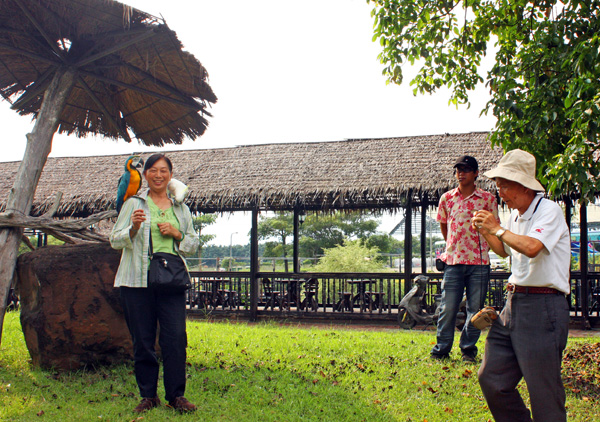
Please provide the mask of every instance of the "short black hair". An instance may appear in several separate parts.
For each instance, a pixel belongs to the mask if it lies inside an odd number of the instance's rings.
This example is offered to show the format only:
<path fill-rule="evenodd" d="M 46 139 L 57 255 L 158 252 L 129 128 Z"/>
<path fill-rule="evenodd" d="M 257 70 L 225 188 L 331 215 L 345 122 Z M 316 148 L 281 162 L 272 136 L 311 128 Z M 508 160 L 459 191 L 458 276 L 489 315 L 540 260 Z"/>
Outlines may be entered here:
<path fill-rule="evenodd" d="M 157 153 L 152 155 L 146 160 L 143 171 L 144 172 L 153 167 L 154 164 L 158 161 L 162 159 L 166 162 L 171 173 L 173 170 L 173 168 L 171 160 L 164 154 Z"/>

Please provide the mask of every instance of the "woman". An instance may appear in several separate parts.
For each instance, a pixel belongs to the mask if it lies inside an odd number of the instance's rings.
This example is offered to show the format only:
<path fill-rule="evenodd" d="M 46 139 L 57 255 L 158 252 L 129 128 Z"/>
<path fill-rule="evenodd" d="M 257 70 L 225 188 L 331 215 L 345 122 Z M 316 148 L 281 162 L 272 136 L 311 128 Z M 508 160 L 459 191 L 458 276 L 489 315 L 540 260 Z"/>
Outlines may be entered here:
<path fill-rule="evenodd" d="M 182 412 L 192 412 L 197 408 L 184 397 L 186 378 L 186 355 L 187 339 L 185 323 L 185 292 L 165 294 L 163 289 L 159 292 L 148 285 L 149 249 L 151 235 L 153 251 L 175 254 L 193 254 L 198 248 L 198 237 L 193 227 L 191 214 L 187 206 L 172 201 L 167 194 L 167 185 L 172 176 L 172 163 L 164 154 L 153 154 L 146 162 L 143 173 L 149 189 L 129 199 L 124 203 L 110 237 L 111 247 L 122 250 L 121 261 L 116 275 L 114 287 L 119 287 L 126 320 L 133 341 L 135 374 L 142 400 L 134 411 L 140 413 L 160 405 L 157 390 L 159 367 L 155 349 L 157 322 L 160 326 L 159 343 L 163 357 L 165 397 L 170 406 Z"/>

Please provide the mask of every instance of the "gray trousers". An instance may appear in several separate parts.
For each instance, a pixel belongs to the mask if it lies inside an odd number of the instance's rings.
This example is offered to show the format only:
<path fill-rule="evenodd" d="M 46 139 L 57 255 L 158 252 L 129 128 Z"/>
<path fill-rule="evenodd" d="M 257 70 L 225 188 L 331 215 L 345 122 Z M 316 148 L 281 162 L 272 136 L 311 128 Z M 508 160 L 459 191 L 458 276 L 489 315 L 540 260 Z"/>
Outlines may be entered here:
<path fill-rule="evenodd" d="M 532 418 L 516 387 L 523 377 L 529 392 L 533 420 L 537 422 L 563 422 L 567 421 L 565 406 L 565 393 L 561 377 L 562 353 L 566 345 L 568 336 L 569 312 L 568 304 L 564 295 L 513 293 L 509 292 L 506 304 L 499 317 L 492 326 L 487 336 L 483 361 L 478 373 L 480 385 L 491 412 L 496 422 L 530 422 Z"/>

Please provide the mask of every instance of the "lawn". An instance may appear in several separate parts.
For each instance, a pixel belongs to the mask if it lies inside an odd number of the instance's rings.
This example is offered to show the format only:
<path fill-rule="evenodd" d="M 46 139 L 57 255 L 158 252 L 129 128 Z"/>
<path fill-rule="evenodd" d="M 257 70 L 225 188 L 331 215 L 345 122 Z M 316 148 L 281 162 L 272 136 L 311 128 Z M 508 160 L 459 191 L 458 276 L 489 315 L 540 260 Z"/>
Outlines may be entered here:
<path fill-rule="evenodd" d="M 188 321 L 188 380 L 186 396 L 200 408 L 196 415 L 180 415 L 164 407 L 147 412 L 141 419 L 131 411 L 139 402 L 131 364 L 85 372 L 61 373 L 32 368 L 16 312 L 6 314 L 0 357 L 0 421 L 163 421 L 167 420 L 266 421 L 484 421 L 492 419 L 477 383 L 477 365 L 461 362 L 457 353 L 450 362 L 431 361 L 428 357 L 435 336 L 433 332 L 403 331 L 392 329 L 369 331 L 329 326 L 285 326 L 273 323 L 247 324 Z M 575 383 L 580 370 L 598 378 L 598 365 L 591 369 L 588 355 L 579 352 L 581 361 L 572 361 L 567 400 L 570 421 L 592 421 L 600 412 L 599 398 L 594 391 Z M 570 339 L 569 348 L 596 347 L 598 337 Z"/>

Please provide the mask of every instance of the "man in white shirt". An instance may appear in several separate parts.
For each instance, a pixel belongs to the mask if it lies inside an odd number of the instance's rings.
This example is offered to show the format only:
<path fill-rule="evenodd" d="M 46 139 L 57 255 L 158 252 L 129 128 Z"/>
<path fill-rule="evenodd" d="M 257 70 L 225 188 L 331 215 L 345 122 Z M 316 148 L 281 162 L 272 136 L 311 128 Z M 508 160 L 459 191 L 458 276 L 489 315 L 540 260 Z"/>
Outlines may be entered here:
<path fill-rule="evenodd" d="M 508 152 L 500 161 L 497 167 L 484 175 L 495 180 L 500 197 L 512 211 L 506 229 L 502 228 L 488 211 L 478 211 L 472 221 L 497 255 L 512 257 L 511 275 L 509 279 L 507 300 L 504 308 L 488 333 L 483 361 L 478 373 L 480 385 L 492 414 L 497 422 L 507 421 L 516 422 L 532 420 L 542 422 L 566 422 L 565 393 L 561 377 L 562 352 L 567 344 L 569 316 L 569 308 L 565 295 L 569 293 L 570 243 L 569 231 L 561 208 L 555 203 L 542 197 L 545 188 L 535 179 L 536 171 L 535 157 L 524 151 L 517 149 Z M 521 378 L 525 379 L 530 396 L 531 414 L 516 388 Z"/>

